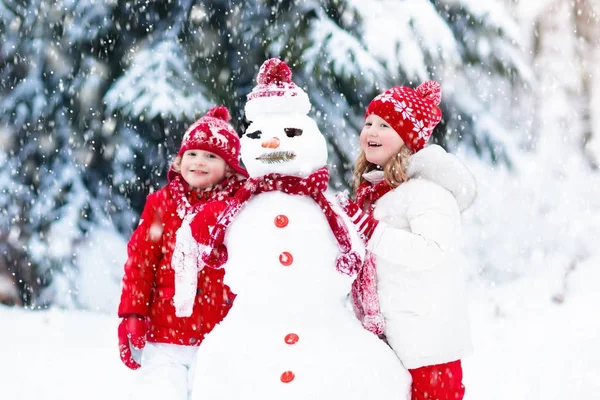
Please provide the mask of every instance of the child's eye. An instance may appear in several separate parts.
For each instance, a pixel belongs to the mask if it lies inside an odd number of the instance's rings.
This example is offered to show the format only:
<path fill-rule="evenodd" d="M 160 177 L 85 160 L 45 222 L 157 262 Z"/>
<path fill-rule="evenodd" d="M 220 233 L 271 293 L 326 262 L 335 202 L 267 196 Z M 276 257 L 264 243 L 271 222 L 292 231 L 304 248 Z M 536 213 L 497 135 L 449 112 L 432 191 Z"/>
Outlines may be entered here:
<path fill-rule="evenodd" d="M 218 157 L 216 155 L 211 153 L 207 153 L 207 158 L 210 158 L 213 159 Z"/>
<path fill-rule="evenodd" d="M 195 151 L 191 151 L 186 154 L 191 157 L 195 157 L 197 155 Z"/>
<path fill-rule="evenodd" d="M 262 133 L 260 130 L 259 130 L 249 133 L 246 134 L 247 137 L 253 139 L 259 139 L 261 137 Z"/>
<path fill-rule="evenodd" d="M 379 127 L 385 128 L 389 128 L 389 125 L 383 123 L 379 125 L 381 126 Z"/>
<path fill-rule="evenodd" d="M 373 123 L 367 122 L 365 123 L 365 127 L 369 127 L 373 125 L 371 124 Z"/>

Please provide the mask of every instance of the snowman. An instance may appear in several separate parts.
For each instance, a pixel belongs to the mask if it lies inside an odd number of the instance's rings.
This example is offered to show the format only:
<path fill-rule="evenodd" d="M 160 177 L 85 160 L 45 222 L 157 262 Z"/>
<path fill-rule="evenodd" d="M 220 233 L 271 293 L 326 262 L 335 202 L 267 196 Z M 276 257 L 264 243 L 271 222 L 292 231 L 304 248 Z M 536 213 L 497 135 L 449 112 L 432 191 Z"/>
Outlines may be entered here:
<path fill-rule="evenodd" d="M 277 59 L 270 59 L 262 65 L 257 78 L 258 84 L 249 95 L 245 109 L 250 125 L 241 140 L 241 156 L 250 177 L 235 199 L 224 204 L 213 224 L 200 233 L 210 216 L 199 214 L 192 225 L 194 236 L 201 244 L 207 269 L 225 261 L 225 282 L 237 296 L 228 315 L 204 340 L 198 350 L 193 400 L 275 399 L 298 400 L 364 399 L 395 400 L 409 397 L 410 377 L 392 350 L 376 336 L 365 330 L 347 305 L 347 295 L 360 266 L 364 249 L 359 238 L 332 197 L 325 194 L 328 179 L 326 142 L 313 119 L 307 115 L 311 105 L 305 92 L 293 83 L 289 66 Z"/>

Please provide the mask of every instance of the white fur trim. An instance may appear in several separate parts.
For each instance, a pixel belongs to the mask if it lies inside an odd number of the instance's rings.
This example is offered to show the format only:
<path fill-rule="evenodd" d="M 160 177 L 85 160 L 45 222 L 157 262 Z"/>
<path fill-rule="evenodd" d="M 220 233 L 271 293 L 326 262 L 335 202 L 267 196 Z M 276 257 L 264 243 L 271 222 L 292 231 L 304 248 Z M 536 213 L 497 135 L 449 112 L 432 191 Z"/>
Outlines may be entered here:
<path fill-rule="evenodd" d="M 476 196 L 476 183 L 474 177 L 463 163 L 454 155 L 446 152 L 443 148 L 438 145 L 430 145 L 416 153 L 411 157 L 407 172 L 409 179 L 416 178 L 423 178 L 433 182 L 445 188 L 453 194 L 461 211 L 463 211 L 470 207 Z"/>
<path fill-rule="evenodd" d="M 371 171 L 363 174 L 362 177 L 370 183 L 374 185 L 379 183 L 384 180 L 384 172 L 380 170 L 373 170 Z"/>

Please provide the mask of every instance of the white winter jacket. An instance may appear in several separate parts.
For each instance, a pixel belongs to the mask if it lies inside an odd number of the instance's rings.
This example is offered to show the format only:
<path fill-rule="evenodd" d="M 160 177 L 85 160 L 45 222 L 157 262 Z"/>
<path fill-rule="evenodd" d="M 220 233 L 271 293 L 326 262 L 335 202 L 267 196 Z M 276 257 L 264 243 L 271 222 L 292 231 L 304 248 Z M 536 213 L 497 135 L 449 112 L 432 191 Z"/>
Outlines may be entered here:
<path fill-rule="evenodd" d="M 440 146 L 430 145 L 411 157 L 408 170 L 409 180 L 383 196 L 375 204 L 374 217 L 380 221 L 368 243 L 368 248 L 376 257 L 377 283 L 380 306 L 386 322 L 385 336 L 407 369 L 453 361 L 462 358 L 472 350 L 466 300 L 465 277 L 455 258 L 460 243 L 461 231 L 460 212 L 469 207 L 475 198 L 476 192 L 474 179 L 465 166 L 454 156 L 445 152 Z"/>

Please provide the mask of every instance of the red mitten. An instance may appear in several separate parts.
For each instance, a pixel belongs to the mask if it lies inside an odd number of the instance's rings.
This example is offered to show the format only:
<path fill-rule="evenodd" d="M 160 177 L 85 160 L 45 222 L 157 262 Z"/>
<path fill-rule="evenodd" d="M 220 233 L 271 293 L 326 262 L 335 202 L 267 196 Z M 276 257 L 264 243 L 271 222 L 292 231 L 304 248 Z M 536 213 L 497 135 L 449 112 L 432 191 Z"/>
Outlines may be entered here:
<path fill-rule="evenodd" d="M 462 400 L 466 389 L 462 383 L 462 369 L 460 360 L 442 364 L 431 365 L 409 370 L 412 377 L 412 400 Z"/>
<path fill-rule="evenodd" d="M 200 244 L 204 246 L 209 246 L 211 243 L 211 231 L 216 224 L 220 214 L 227 207 L 227 203 L 224 201 L 218 201 L 211 201 L 202 206 L 202 207 L 191 222 L 190 227 L 193 238 Z"/>
<path fill-rule="evenodd" d="M 202 256 L 202 260 L 210 267 L 215 268 L 219 268 L 227 262 L 228 255 L 227 250 L 224 244 L 225 230 L 218 223 L 222 215 L 228 208 L 236 206 L 237 200 L 232 198 L 218 201 L 213 201 L 206 203 L 190 223 L 190 227 L 193 238 L 203 247 Z"/>
<path fill-rule="evenodd" d="M 221 244 L 212 250 L 210 254 L 204 253 L 202 255 L 202 259 L 206 265 L 212 268 L 218 269 L 222 267 L 226 263 L 228 259 L 228 252 L 226 246 L 223 244 Z"/>
<path fill-rule="evenodd" d="M 368 241 L 372 235 L 379 222 L 379 221 L 366 212 L 360 209 L 358 205 L 343 194 L 338 193 L 337 198 L 344 212 L 347 214 L 351 221 L 355 226 L 358 232 Z"/>
<path fill-rule="evenodd" d="M 118 336 L 120 355 L 122 362 L 130 369 L 135 370 L 141 367 L 140 360 L 136 360 L 132 353 L 144 348 L 146 343 L 146 323 L 144 318 L 140 316 L 130 316 L 122 319 L 122 320 L 118 328 Z"/>

